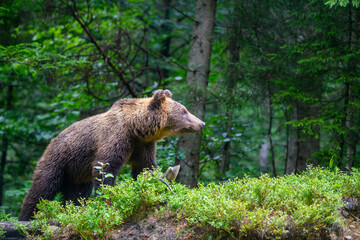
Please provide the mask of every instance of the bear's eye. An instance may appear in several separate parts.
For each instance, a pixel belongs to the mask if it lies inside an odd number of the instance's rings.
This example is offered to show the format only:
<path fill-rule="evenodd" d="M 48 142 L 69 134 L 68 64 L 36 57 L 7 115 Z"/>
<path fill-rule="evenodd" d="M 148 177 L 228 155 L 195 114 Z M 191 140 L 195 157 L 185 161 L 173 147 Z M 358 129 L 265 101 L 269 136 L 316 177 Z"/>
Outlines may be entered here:
<path fill-rule="evenodd" d="M 183 115 L 187 114 L 187 113 L 186 109 L 183 109 L 182 112 Z"/>

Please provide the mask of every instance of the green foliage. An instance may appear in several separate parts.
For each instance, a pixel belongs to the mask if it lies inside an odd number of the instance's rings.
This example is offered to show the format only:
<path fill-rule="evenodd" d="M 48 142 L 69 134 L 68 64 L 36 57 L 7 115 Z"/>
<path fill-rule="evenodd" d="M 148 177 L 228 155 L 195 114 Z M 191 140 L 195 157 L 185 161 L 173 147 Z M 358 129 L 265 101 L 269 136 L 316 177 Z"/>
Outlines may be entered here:
<path fill-rule="evenodd" d="M 174 163 L 176 158 L 183 159 L 184 157 L 183 153 L 177 151 L 176 146 L 177 142 L 177 138 L 173 137 L 168 137 L 166 138 L 161 140 L 157 142 L 156 152 L 157 154 L 157 162 L 163 169 L 167 169 L 169 167 L 173 166 Z"/>
<path fill-rule="evenodd" d="M 201 163 L 200 174 L 202 182 L 208 183 L 213 182 L 217 179 L 223 179 L 221 180 L 231 179 L 244 173 L 249 173 L 256 174 L 257 171 L 255 166 L 251 164 L 247 164 L 244 168 L 243 162 L 244 163 L 243 159 L 252 149 L 248 134 L 242 121 L 233 120 L 232 131 L 230 136 L 227 135 L 226 128 L 223 123 L 226 122 L 226 116 L 223 114 L 215 114 L 206 118 L 206 126 L 203 131 L 203 135 L 201 157 L 200 159 Z M 233 159 L 236 159 L 232 165 L 231 170 L 227 172 L 225 176 L 219 174 L 219 168 L 223 155 L 223 145 L 227 142 L 231 142 L 231 154 Z"/>
<path fill-rule="evenodd" d="M 290 137 L 303 143 L 312 138 L 316 138 L 322 147 L 310 157 L 318 164 L 332 170 L 339 166 L 359 166 L 358 147 L 360 110 L 359 66 L 358 61 L 360 54 L 358 45 L 359 17 L 358 0 L 295 1 L 232 1 L 218 1 L 215 33 L 212 46 L 211 65 L 208 88 L 199 90 L 207 93 L 205 121 L 200 157 L 199 180 L 204 183 L 225 181 L 244 175 L 259 176 L 259 148 L 267 139 L 269 120 L 268 100 L 273 102 L 273 123 L 271 131 L 274 147 L 276 170 L 281 175 L 285 166 Z M 183 0 L 176 2 L 176 8 L 170 6 L 167 1 L 126 0 L 122 1 L 81 1 L 4 0 L 0 8 L 0 119 L 0 151 L 7 151 L 7 160 L 4 172 L 4 202 L 1 208 L 15 216 L 19 210 L 23 198 L 31 182 L 31 175 L 38 160 L 51 138 L 77 120 L 105 111 L 117 98 L 130 97 L 118 72 L 134 89 L 138 97 L 148 96 L 155 88 L 169 88 L 180 102 L 193 86 L 186 83 L 186 66 L 193 24 L 192 17 L 195 1 Z M 177 138 L 173 137 L 158 142 L 157 152 L 158 164 L 165 169 L 184 156 L 183 152 L 177 152 Z M 233 41 L 239 41 L 239 62 L 230 61 L 229 41 L 234 20 L 240 22 L 240 28 Z M 219 174 L 226 144 L 230 144 L 230 169 L 225 173 Z M 228 73 L 233 70 L 236 77 L 232 97 L 228 95 Z M 125 166 L 122 175 L 116 179 L 126 179 L 129 175 L 129 166 Z M 226 113 L 232 113 L 232 123 L 228 134 Z M 263 189 L 259 188 L 253 193 L 258 195 L 257 201 L 262 202 Z M 311 188 L 303 197 L 311 204 L 312 194 Z M 74 12 L 84 22 L 83 27 L 74 17 Z M 9 89 L 13 89 L 12 98 L 8 101 Z M 289 130 L 296 132 L 300 136 L 290 136 Z M 345 156 L 350 150 L 355 150 L 353 156 Z M 114 64 L 115 72 L 109 65 L 109 60 Z"/>
<path fill-rule="evenodd" d="M 83 200 L 80 206 L 76 206 L 72 203 L 67 203 L 65 207 L 61 203 L 54 201 L 42 201 L 38 206 L 40 211 L 35 217 L 37 223 L 47 234 L 43 237 L 47 238 L 52 237 L 51 232 L 46 231 L 48 221 L 55 221 L 62 224 L 62 231 L 80 236 L 84 239 L 93 239 L 106 238 L 110 233 L 113 230 L 127 219 L 131 217 L 133 218 L 138 214 L 144 213 L 148 209 L 160 203 L 163 203 L 171 197 L 171 193 L 166 186 L 158 180 L 161 174 L 159 171 L 155 171 L 153 175 L 146 171 L 139 176 L 137 181 L 130 179 L 123 180 L 120 184 L 114 187 L 104 186 L 98 196 L 87 201 Z M 103 201 L 106 199 L 112 199 L 109 201 Z M 181 188 L 177 187 L 173 190 Z"/>
<path fill-rule="evenodd" d="M 299 175 L 291 175 L 275 178 L 263 175 L 259 178 L 246 177 L 241 179 L 237 179 L 221 184 L 200 185 L 194 189 L 189 189 L 178 183 L 172 183 L 175 196 L 157 178 L 162 174 L 157 170 L 152 174 L 145 172 L 139 175 L 137 181 L 128 179 L 113 187 L 106 186 L 101 191 L 102 195 L 82 202 L 81 206 L 76 206 L 72 203 L 68 203 L 64 206 L 54 201 L 42 201 L 38 206 L 40 211 L 35 217 L 37 222 L 46 233 L 43 237 L 48 238 L 52 237 L 47 228 L 47 221 L 54 221 L 62 223 L 61 234 L 65 233 L 85 239 L 104 238 L 119 225 L 131 218 L 133 221 L 137 217 L 144 217 L 155 208 L 161 212 L 166 209 L 171 211 L 180 218 L 186 219 L 190 224 L 205 228 L 211 226 L 219 231 L 225 231 L 234 237 L 257 236 L 277 238 L 285 236 L 291 231 L 292 236 L 300 236 L 304 234 L 311 236 L 324 232 L 335 223 L 341 223 L 339 208 L 344 204 L 341 199 L 345 196 L 359 198 L 360 178 L 360 172 L 356 168 L 349 176 L 338 171 L 332 172 L 319 168 L 310 168 L 305 172 Z M 105 194 L 112 201 L 109 206 L 104 199 Z"/>
<path fill-rule="evenodd" d="M 18 220 L 10 215 L 11 214 L 6 214 L 4 211 L 0 210 L 0 222 L 15 222 Z M 3 239 L 5 236 L 5 232 L 3 228 L 4 227 L 0 227 L 0 239 Z"/>
<path fill-rule="evenodd" d="M 94 166 L 94 169 L 97 169 L 99 173 L 101 176 L 101 178 L 95 178 L 96 180 L 100 182 L 100 186 L 101 188 L 105 186 L 104 185 L 105 179 L 110 178 L 114 178 L 113 174 L 105 172 L 104 169 L 107 166 L 111 164 L 107 163 L 103 163 L 98 161 L 99 166 Z"/>
<path fill-rule="evenodd" d="M 83 61 L 71 60 L 66 57 L 59 54 L 54 54 L 45 52 L 43 46 L 37 43 L 23 43 L 18 45 L 6 46 L 0 46 L 0 62 L 7 63 L 11 63 L 13 68 L 19 65 L 25 65 L 34 68 L 38 70 L 55 69 L 66 67 L 72 67 L 76 65 L 85 62 Z"/>
<path fill-rule="evenodd" d="M 17 219 L 13 217 L 9 214 L 7 214 L 3 211 L 0 211 L 0 221 L 3 222 L 16 222 L 17 220 Z"/>
<path fill-rule="evenodd" d="M 360 3 L 360 1 L 358 0 L 327 0 L 325 3 L 325 4 L 330 6 L 331 7 L 337 6 L 344 7 L 348 6 L 349 4 L 355 7 L 359 7 Z"/>
<path fill-rule="evenodd" d="M 339 173 L 334 173 L 316 167 L 300 175 L 291 175 L 279 178 L 270 178 L 267 174 L 257 178 L 247 178 L 235 180 L 219 185 L 212 184 L 192 191 L 187 195 L 184 211 L 189 220 L 199 224 L 209 224 L 216 228 L 246 236 L 254 232 L 266 237 L 279 237 L 290 229 L 296 233 L 315 234 L 315 232 L 329 226 L 333 223 L 340 221 L 338 214 L 338 208 L 342 205 L 341 196 L 348 196 L 360 197 L 356 189 L 360 182 L 356 178 Z"/>
<path fill-rule="evenodd" d="M 0 227 L 0 239 L 2 239 L 6 236 L 5 235 L 4 227 Z"/>
<path fill-rule="evenodd" d="M 20 207 L 27 192 L 31 185 L 31 182 L 33 181 L 26 181 L 22 188 L 19 187 L 18 189 L 9 189 L 5 191 L 4 196 L 7 201 L 5 202 L 8 203 L 13 203 L 11 204 L 7 204 L 0 207 L 0 208 L 8 213 L 12 213 L 13 214 L 20 211 Z M 10 176 L 9 178 L 6 179 L 10 179 Z"/>

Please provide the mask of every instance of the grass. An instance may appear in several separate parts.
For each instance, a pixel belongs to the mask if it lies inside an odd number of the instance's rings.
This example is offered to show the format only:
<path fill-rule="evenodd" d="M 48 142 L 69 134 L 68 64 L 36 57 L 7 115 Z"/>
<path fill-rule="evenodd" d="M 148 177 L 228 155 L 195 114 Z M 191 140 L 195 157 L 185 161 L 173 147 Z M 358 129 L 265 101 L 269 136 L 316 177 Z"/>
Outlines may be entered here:
<path fill-rule="evenodd" d="M 157 179 L 162 173 L 155 171 L 154 176 L 146 172 L 142 173 L 136 182 L 128 178 L 114 187 L 104 187 L 99 196 L 90 199 L 79 206 L 69 203 L 65 205 L 55 201 L 42 201 L 39 205 L 40 212 L 36 216 L 35 225 L 43 230 L 44 234 L 38 238 L 51 238 L 55 234 L 59 236 L 73 236 L 84 239 L 105 239 L 120 225 L 132 218 L 143 215 L 155 209 L 159 212 L 170 211 L 174 216 L 187 222 L 189 226 L 214 229 L 220 233 L 225 233 L 235 238 L 247 237 L 270 238 L 279 238 L 293 236 L 320 236 L 325 234 L 334 224 L 343 222 L 339 214 L 339 208 L 344 204 L 341 200 L 343 196 L 360 198 L 360 174 L 358 170 L 354 170 L 351 174 L 345 174 L 338 171 L 330 171 L 320 168 L 311 168 L 299 175 L 291 175 L 274 178 L 264 175 L 259 178 L 246 177 L 241 179 L 237 179 L 221 184 L 200 185 L 195 189 L 190 189 L 178 183 L 172 183 L 172 188 L 176 194 L 175 197 L 168 188 Z M 48 230 L 48 221 L 60 222 L 61 226 L 56 233 Z"/>

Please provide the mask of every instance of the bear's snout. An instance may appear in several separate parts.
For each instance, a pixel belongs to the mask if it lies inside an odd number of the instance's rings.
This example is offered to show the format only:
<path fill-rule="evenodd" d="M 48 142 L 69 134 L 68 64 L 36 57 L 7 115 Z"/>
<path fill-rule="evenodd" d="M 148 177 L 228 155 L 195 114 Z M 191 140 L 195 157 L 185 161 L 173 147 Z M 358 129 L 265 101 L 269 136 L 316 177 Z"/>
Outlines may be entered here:
<path fill-rule="evenodd" d="M 186 127 L 189 131 L 190 132 L 195 132 L 203 130 L 205 126 L 205 122 L 202 121 L 193 115 L 194 114 L 188 113 L 188 126 Z"/>

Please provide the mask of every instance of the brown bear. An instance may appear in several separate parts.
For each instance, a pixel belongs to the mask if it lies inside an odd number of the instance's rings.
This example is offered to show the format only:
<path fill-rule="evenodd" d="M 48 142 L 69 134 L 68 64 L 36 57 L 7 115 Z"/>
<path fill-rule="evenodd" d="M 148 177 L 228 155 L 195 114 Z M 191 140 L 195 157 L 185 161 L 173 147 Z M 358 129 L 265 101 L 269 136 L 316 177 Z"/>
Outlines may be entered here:
<path fill-rule="evenodd" d="M 151 98 L 123 99 L 116 101 L 107 112 L 90 117 L 74 123 L 63 131 L 50 142 L 38 163 L 33 176 L 33 183 L 23 203 L 19 219 L 22 221 L 31 219 L 40 199 L 53 199 L 58 192 L 62 193 L 65 200 L 71 200 L 75 201 L 80 197 L 89 198 L 93 187 L 97 189 L 101 183 L 97 179 L 102 179 L 100 172 L 94 166 L 99 166 L 99 162 L 103 163 L 103 172 L 112 174 L 115 178 L 105 178 L 104 184 L 114 185 L 115 179 L 121 168 L 126 162 L 130 163 L 132 175 L 134 178 L 145 168 L 157 167 L 155 159 L 156 142 L 164 137 L 199 131 L 203 129 L 206 124 L 193 115 L 182 105 L 172 99 L 172 93 L 168 90 L 157 90 Z"/>

